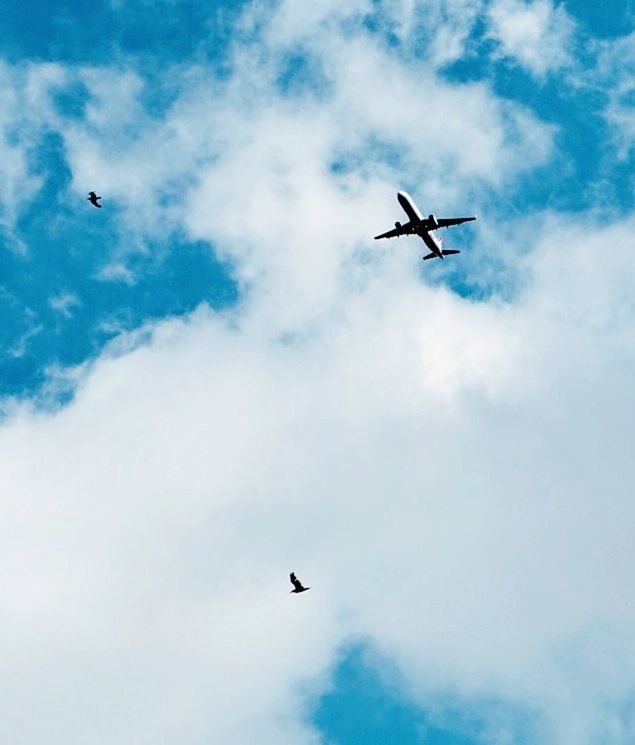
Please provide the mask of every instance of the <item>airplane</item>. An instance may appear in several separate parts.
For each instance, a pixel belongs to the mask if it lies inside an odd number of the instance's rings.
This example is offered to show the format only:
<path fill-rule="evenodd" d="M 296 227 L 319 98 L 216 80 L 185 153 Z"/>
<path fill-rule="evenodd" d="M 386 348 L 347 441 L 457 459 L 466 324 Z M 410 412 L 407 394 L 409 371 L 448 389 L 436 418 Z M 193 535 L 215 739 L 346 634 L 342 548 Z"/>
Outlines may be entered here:
<path fill-rule="evenodd" d="M 434 234 L 437 229 L 461 224 L 465 222 L 477 220 L 477 217 L 441 218 L 437 219 L 432 213 L 427 219 L 423 217 L 413 200 L 407 192 L 400 191 L 397 196 L 400 204 L 410 220 L 405 224 L 395 222 L 395 228 L 375 237 L 377 239 L 397 237 L 414 234 L 419 236 L 430 250 L 431 253 L 423 257 L 423 261 L 435 258 L 444 259 L 445 256 L 460 253 L 460 250 L 443 249 L 441 237 Z"/>

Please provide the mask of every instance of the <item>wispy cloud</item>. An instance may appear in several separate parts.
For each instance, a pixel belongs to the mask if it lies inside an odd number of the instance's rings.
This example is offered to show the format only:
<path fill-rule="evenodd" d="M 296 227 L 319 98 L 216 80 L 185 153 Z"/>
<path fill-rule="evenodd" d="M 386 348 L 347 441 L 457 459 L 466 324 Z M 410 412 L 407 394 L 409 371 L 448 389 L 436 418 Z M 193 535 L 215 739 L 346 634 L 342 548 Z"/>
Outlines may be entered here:
<path fill-rule="evenodd" d="M 81 302 L 75 294 L 71 293 L 60 293 L 62 294 L 52 297 L 49 302 L 52 309 L 68 318 L 72 316 L 73 312 L 72 309 L 82 304 Z"/>
<path fill-rule="evenodd" d="M 529 2 L 522 0 L 495 0 L 488 11 L 490 25 L 489 34 L 499 45 L 500 53 L 516 62 L 533 74 L 541 77 L 550 72 L 554 72 L 571 63 L 575 24 L 568 15 L 563 4 L 556 5 L 550 0 L 533 0 Z"/>

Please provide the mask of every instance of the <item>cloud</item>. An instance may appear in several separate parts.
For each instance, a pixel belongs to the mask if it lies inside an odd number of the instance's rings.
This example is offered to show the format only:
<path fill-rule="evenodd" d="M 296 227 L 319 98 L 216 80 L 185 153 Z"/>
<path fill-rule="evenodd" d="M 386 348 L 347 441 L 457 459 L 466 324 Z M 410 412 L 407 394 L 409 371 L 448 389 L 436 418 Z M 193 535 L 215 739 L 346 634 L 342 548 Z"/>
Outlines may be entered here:
<path fill-rule="evenodd" d="M 490 25 L 489 36 L 500 44 L 500 54 L 512 59 L 535 76 L 544 77 L 547 73 L 556 71 L 571 63 L 571 48 L 575 25 L 562 5 L 555 6 L 550 0 L 534 0 L 530 3 L 523 0 L 495 0 L 489 9 L 488 16 Z"/>
<path fill-rule="evenodd" d="M 19 336 L 7 351 L 8 356 L 15 358 L 21 358 L 26 354 L 30 343 L 32 339 L 44 331 L 44 326 L 33 321 L 33 312 L 28 309 L 25 313 L 25 323 L 27 327 L 25 331 Z"/>
<path fill-rule="evenodd" d="M 486 83 L 451 85 L 433 75 L 426 59 L 402 58 L 401 53 L 359 24 L 352 35 L 349 28 L 372 9 L 364 2 L 337 11 L 323 3 L 313 24 L 283 3 L 265 24 L 265 14 L 257 4 L 246 17 L 244 39 L 235 45 L 231 59 L 232 75 L 226 80 L 198 67 L 165 70 L 178 93 L 169 107 L 152 116 L 140 102 L 147 94 L 138 75 L 129 71 L 78 69 L 76 75 L 89 94 L 85 118 L 57 123 L 73 175 L 73 188 L 81 194 L 98 181 L 100 190 L 121 205 L 126 226 L 137 233 L 137 244 L 150 236 L 165 234 L 182 222 L 190 223 L 191 204 L 205 197 L 210 222 L 222 222 L 227 206 L 219 194 L 202 195 L 201 184 L 207 189 L 212 181 L 220 191 L 227 170 L 238 167 L 241 148 L 243 160 L 263 156 L 269 159 L 266 171 L 275 171 L 280 184 L 265 186 L 270 199 L 292 181 L 307 178 L 309 168 L 324 168 L 328 159 L 344 161 L 367 180 L 373 177 L 394 183 L 397 178 L 422 184 L 423 198 L 450 202 L 457 197 L 456 184 L 481 187 L 482 182 L 497 186 L 546 160 L 552 148 L 553 129 L 543 124 L 522 107 L 494 96 Z M 295 95 L 281 88 L 280 77 L 291 54 L 310 61 L 311 77 Z M 300 164 L 303 156 L 309 161 L 303 171 L 293 173 L 293 164 Z M 394 152 L 399 160 L 392 168 L 387 164 Z M 247 179 L 239 185 L 249 198 Z"/>
<path fill-rule="evenodd" d="M 56 296 L 52 297 L 49 301 L 51 308 L 67 318 L 73 315 L 73 309 L 82 303 L 77 296 L 72 293 L 64 292 Z"/>
<path fill-rule="evenodd" d="M 10 683 L 2 704 L 5 727 L 34 743 L 46 728 L 49 742 L 93 739 L 98 742 L 201 741 L 313 742 L 314 736 L 302 722 L 308 694 L 318 690 L 341 642 L 364 636 L 399 664 L 416 696 L 450 687 L 464 697 L 497 696 L 536 708 L 547 720 L 554 742 L 591 742 L 604 725 L 604 708 L 629 700 L 633 617 L 625 588 L 632 584 L 629 423 L 632 419 L 632 280 L 627 269 L 631 224 L 574 226 L 555 221 L 529 258 L 527 290 L 518 304 L 469 303 L 444 289 L 419 285 L 411 262 L 390 254 L 365 271 L 360 290 L 337 299 L 337 311 L 308 338 L 277 340 L 261 327 L 271 296 L 224 319 L 202 309 L 188 320 L 156 325 L 151 341 L 113 358 L 108 352 L 89 370 L 72 404 L 52 416 L 19 409 L 0 431 L 3 508 L 3 615 L 10 652 L 3 661 L 3 678 Z M 295 568 L 314 588 L 302 605 L 287 594 L 287 573 Z M 596 261 L 606 245 L 612 245 L 612 263 Z M 317 244 L 303 248 L 308 262 Z"/>
<path fill-rule="evenodd" d="M 29 153 L 36 145 L 39 130 L 42 124 L 43 91 L 58 83 L 63 75 L 61 68 L 52 64 L 10 66 L 0 60 L 0 93 L 3 103 L 0 119 L 0 160 L 3 176 L 0 186 L 0 225 L 6 229 L 11 248 L 24 252 L 26 248 L 13 234 L 21 206 L 30 199 L 41 185 L 41 178 L 32 172 L 29 162 Z"/>
<path fill-rule="evenodd" d="M 0 701 L 3 726 L 26 743 L 192 743 L 209 742 L 318 743 L 319 735 L 307 724 L 309 703 L 325 686 L 341 645 L 361 637 L 400 668 L 410 695 L 425 701 L 450 691 L 466 702 L 498 699 L 536 711 L 546 742 L 581 745 L 610 736 L 627 742 L 633 665 L 632 548 L 633 301 L 632 218 L 608 225 L 602 216 L 539 213 L 514 221 L 498 203 L 525 172 L 549 161 L 554 132 L 524 108 L 495 96 L 488 83 L 450 84 L 360 25 L 351 27 L 368 5 L 318 7 L 310 20 L 281 3 L 276 12 L 256 5 L 244 19 L 225 78 L 200 68 L 173 71 L 179 92 L 165 111 L 151 113 L 142 106 L 144 81 L 131 70 L 70 71 L 88 90 L 85 116 L 60 126 L 76 190 L 82 195 L 97 174 L 108 199 L 120 205 L 123 249 L 146 248 L 146 236 L 177 227 L 228 260 L 242 290 L 237 307 L 219 314 L 206 309 L 120 337 L 97 359 L 68 374 L 77 394 L 67 406 L 50 413 L 14 401 L 0 430 L 3 592 L 0 599 L 7 650 L 0 664 L 7 691 Z M 500 217 L 514 249 L 499 257 L 490 235 L 476 239 L 473 255 L 512 266 L 518 281 L 513 298 L 475 302 L 421 279 L 420 246 L 404 241 L 375 245 L 369 237 L 398 217 L 394 191 L 411 187 L 421 204 L 464 210 L 476 194 L 491 193 L 490 225 Z M 297 88 L 282 86 L 279 75 L 292 51 L 310 60 L 314 75 Z M 290 569 L 314 588 L 299 599 L 288 594 Z M 115 255 L 103 277 L 133 281 Z M 470 226 L 455 235 L 466 242 Z"/>
<path fill-rule="evenodd" d="M 591 81 L 608 97 L 608 104 L 605 111 L 605 117 L 616 137 L 620 157 L 626 158 L 632 150 L 635 139 L 635 129 L 633 113 L 635 92 L 633 81 L 633 72 L 635 68 L 635 33 L 614 40 L 598 44 L 598 64 Z"/>

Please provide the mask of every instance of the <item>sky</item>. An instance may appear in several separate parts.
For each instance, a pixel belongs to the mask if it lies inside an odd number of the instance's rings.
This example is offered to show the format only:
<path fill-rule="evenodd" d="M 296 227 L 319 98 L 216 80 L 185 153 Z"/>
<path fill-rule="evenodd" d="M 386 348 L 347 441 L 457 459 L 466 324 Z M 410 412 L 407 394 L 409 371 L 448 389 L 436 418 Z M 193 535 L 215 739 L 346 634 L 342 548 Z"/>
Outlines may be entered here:
<path fill-rule="evenodd" d="M 635 7 L 628 0 L 352 0 L 209 2 L 162 0 L 35 3 L 11 3 L 0 19 L 0 563 L 1 571 L 0 739 L 17 745 L 101 743 L 315 745 L 621 745 L 635 742 L 635 529 L 633 429 L 635 410 L 635 278 L 634 205 Z M 372 237 L 403 219 L 395 192 L 406 189 L 425 215 L 477 215 L 479 220 L 444 233 L 444 245 L 462 252 L 445 261 L 420 261 L 425 248 L 414 238 L 375 242 Z M 312 590 L 290 596 L 291 570 Z M 100 211 L 85 201 L 91 189 L 103 197 Z"/>

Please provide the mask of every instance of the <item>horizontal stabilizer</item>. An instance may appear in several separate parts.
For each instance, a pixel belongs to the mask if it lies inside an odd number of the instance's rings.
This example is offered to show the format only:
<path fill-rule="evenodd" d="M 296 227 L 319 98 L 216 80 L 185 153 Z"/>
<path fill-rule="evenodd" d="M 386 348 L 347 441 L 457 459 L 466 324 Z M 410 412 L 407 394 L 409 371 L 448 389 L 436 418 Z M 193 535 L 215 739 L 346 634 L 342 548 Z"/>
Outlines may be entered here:
<path fill-rule="evenodd" d="M 460 254 L 460 250 L 454 250 L 444 249 L 442 252 L 444 256 L 456 254 Z"/>
<path fill-rule="evenodd" d="M 423 257 L 423 260 L 427 260 L 435 258 L 437 258 L 437 256 L 435 253 L 431 253 Z"/>

